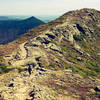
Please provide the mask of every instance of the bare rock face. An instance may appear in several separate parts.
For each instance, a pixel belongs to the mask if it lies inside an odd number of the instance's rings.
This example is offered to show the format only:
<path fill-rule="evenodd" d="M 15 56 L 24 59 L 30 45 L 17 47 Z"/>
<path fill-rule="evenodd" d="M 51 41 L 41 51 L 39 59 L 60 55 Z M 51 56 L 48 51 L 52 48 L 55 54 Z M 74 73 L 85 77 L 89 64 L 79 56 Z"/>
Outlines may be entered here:
<path fill-rule="evenodd" d="M 19 45 L 18 49 L 13 52 L 12 53 L 12 54 L 7 57 L 5 57 L 6 62 L 11 66 L 14 68 L 18 67 L 23 68 L 29 68 L 30 65 L 32 70 L 32 75 L 29 75 L 28 71 L 26 71 L 19 73 L 15 73 L 14 76 L 10 73 L 13 77 L 9 77 L 9 74 L 7 74 L 7 79 L 1 79 L 0 84 L 2 88 L 0 88 L 0 96 L 1 100 L 98 100 L 100 92 L 96 90 L 100 84 L 100 56 L 98 55 L 100 50 L 100 12 L 92 9 L 83 9 L 75 11 L 69 12 L 65 14 L 58 19 L 53 22 L 47 24 L 53 25 L 53 27 L 50 26 L 48 29 L 44 30 L 37 36 Z"/>

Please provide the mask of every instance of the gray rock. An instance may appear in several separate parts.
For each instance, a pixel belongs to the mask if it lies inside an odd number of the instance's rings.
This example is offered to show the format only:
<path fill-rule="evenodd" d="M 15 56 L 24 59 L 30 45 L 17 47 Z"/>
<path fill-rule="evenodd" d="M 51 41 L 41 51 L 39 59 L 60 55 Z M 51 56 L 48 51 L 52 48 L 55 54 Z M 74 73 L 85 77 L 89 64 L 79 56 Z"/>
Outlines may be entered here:
<path fill-rule="evenodd" d="M 96 92 L 94 89 L 90 89 L 89 92 L 93 94 L 97 93 Z"/>

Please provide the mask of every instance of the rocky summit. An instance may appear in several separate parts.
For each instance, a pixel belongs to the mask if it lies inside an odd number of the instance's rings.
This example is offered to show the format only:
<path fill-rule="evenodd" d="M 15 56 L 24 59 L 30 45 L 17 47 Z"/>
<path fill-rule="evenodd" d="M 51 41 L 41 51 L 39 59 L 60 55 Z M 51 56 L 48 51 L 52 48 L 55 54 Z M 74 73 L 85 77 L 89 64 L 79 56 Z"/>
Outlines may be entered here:
<path fill-rule="evenodd" d="M 0 47 L 1 51 L 1 54 L 5 49 L 6 46 L 8 49 L 7 51 L 3 52 L 3 56 L 1 57 L 0 68 L 1 68 L 0 73 L 7 73 L 5 74 L 1 74 L 0 79 L 0 100 L 99 100 L 100 98 L 100 11 L 98 11 L 94 9 L 85 9 L 87 8 L 79 10 L 71 11 L 65 14 L 59 18 L 53 21 L 46 24 L 33 29 L 13 42 L 5 46 L 5 45 Z M 6 70 L 3 70 L 5 66 Z"/>

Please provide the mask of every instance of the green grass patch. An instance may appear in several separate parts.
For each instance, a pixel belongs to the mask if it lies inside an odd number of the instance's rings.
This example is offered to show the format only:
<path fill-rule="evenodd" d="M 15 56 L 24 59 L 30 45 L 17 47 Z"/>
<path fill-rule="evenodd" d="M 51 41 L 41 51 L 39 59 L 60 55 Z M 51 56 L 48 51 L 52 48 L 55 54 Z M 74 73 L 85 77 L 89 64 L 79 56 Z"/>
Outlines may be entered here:
<path fill-rule="evenodd" d="M 15 68 L 11 68 L 4 64 L 0 64 L 0 74 L 8 73 L 10 71 L 14 69 Z"/>
<path fill-rule="evenodd" d="M 23 72 L 27 70 L 27 68 L 16 67 L 15 70 L 16 68 L 19 72 Z"/>
<path fill-rule="evenodd" d="M 100 65 L 97 64 L 91 61 L 87 61 L 86 64 L 86 68 L 90 69 L 90 70 L 95 72 L 95 73 L 99 75 L 100 73 Z"/>
<path fill-rule="evenodd" d="M 82 41 L 84 39 L 84 35 L 75 35 L 77 34 L 73 35 L 73 38 L 77 41 Z"/>

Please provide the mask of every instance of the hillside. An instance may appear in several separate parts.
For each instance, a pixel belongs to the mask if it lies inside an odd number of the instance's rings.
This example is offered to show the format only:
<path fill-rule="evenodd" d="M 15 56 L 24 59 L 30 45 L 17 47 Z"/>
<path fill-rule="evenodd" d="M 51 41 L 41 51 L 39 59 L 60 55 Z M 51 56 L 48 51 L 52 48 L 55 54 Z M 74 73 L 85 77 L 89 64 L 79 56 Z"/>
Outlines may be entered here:
<path fill-rule="evenodd" d="M 13 42 L 7 45 L 1 46 L 1 54 L 6 56 L 1 57 L 1 74 L 2 73 L 10 72 L 7 74 L 1 75 L 0 80 L 1 78 L 0 86 L 3 88 L 0 88 L 1 98 L 5 100 L 6 98 L 9 100 L 14 100 L 12 99 L 19 100 L 99 100 L 100 96 L 100 11 L 98 11 L 94 9 L 85 9 L 87 8 L 79 10 L 73 11 L 71 11 L 64 14 L 64 15 L 57 19 L 53 21 L 43 25 L 41 25 L 31 30 Z M 32 74 L 28 76 L 28 73 L 27 68 L 30 66 L 32 70 Z M 5 65 L 2 59 L 4 59 L 6 64 Z M 16 70 L 19 69 L 20 73 Z M 5 66 L 6 70 L 4 70 L 4 66 Z M 7 50 L 4 48 L 8 48 Z"/>
<path fill-rule="evenodd" d="M 40 20 L 34 17 L 31 17 L 24 20 L 16 20 L 12 19 L 14 20 L 10 20 L 8 19 L 7 21 L 6 17 L 0 17 L 1 18 L 0 21 L 0 44 L 5 44 L 10 42 L 16 39 L 23 34 L 28 31 L 28 30 L 40 25 L 40 24 L 44 24 L 45 23 Z"/>

